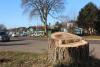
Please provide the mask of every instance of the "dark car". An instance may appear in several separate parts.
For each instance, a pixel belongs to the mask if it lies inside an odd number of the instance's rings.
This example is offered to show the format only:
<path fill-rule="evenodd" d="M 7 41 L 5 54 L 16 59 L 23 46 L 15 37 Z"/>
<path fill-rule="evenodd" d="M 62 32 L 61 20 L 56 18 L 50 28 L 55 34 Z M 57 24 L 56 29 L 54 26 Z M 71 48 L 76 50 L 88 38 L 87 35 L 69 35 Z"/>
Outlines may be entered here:
<path fill-rule="evenodd" d="M 8 34 L 6 34 L 8 33 L 3 31 L 1 32 L 0 33 L 0 41 L 6 42 L 4 41 L 10 41 L 10 38 Z"/>

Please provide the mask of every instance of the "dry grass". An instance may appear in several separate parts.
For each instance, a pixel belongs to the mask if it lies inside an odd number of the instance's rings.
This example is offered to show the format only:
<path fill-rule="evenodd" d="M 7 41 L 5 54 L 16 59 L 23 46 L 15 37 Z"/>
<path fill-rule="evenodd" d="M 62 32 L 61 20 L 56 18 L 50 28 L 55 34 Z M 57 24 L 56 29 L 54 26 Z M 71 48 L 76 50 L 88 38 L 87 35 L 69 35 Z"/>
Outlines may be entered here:
<path fill-rule="evenodd" d="M 89 60 L 87 61 L 82 62 L 78 63 L 76 62 L 69 64 L 65 65 L 67 64 L 62 64 L 60 63 L 54 66 L 55 67 L 100 67 L 100 59 L 96 59 L 94 56 L 90 56 Z"/>
<path fill-rule="evenodd" d="M 100 60 L 93 57 L 93 56 L 89 58 L 89 60 L 85 62 L 77 63 L 76 62 L 71 64 L 65 65 L 67 64 L 60 64 L 60 63 L 54 66 L 53 66 L 50 64 L 48 64 L 47 59 L 47 54 L 46 53 L 42 54 L 28 53 L 15 52 L 11 52 L 7 51 L 9 52 L 0 52 L 0 67 L 100 67 Z"/>
<path fill-rule="evenodd" d="M 46 54 L 37 54 L 33 53 L 35 54 L 30 53 L 26 53 L 16 52 L 11 52 L 7 51 L 9 52 L 0 52 L 0 67 L 42 67 L 46 66 L 47 62 L 46 64 L 47 58 Z"/>
<path fill-rule="evenodd" d="M 83 36 L 83 38 L 88 39 L 100 39 L 100 36 Z"/>

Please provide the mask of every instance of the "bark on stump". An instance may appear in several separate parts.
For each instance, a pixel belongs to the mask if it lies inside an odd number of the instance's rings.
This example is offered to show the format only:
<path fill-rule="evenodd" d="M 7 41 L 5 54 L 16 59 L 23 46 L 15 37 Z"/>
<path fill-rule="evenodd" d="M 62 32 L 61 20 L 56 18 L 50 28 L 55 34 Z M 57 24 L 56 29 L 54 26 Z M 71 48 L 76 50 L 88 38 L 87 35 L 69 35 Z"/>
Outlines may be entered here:
<path fill-rule="evenodd" d="M 60 63 L 64 63 L 69 64 L 73 62 L 79 62 L 79 63 L 83 61 L 86 61 L 89 57 L 89 46 L 88 42 L 87 42 L 80 37 L 79 36 L 68 33 L 61 32 L 57 32 L 57 33 L 52 34 L 50 39 L 49 40 L 49 45 L 48 49 L 49 47 L 48 54 L 48 59 L 50 63 L 55 64 Z"/>

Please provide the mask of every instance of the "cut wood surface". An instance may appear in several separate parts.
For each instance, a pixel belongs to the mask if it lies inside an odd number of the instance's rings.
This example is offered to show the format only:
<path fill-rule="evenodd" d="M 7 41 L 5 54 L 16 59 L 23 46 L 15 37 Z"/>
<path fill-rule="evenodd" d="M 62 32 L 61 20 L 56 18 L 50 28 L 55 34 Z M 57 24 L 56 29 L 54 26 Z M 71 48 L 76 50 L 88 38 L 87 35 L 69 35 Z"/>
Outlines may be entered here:
<path fill-rule="evenodd" d="M 64 63 L 68 64 L 74 62 L 79 62 L 86 61 L 88 59 L 89 55 L 89 45 L 87 41 L 86 43 L 86 41 L 82 39 L 82 37 L 72 34 L 63 32 L 56 32 L 58 33 L 54 33 L 52 34 L 50 39 L 49 40 L 49 45 L 48 54 L 48 58 L 49 62 L 54 64 L 59 63 Z"/>

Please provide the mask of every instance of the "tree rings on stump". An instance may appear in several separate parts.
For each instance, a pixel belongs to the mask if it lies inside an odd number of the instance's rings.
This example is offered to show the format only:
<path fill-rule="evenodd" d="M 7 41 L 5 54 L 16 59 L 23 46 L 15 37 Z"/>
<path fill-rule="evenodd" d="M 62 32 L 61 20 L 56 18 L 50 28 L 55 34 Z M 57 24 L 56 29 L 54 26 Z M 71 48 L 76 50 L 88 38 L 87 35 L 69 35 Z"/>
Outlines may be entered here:
<path fill-rule="evenodd" d="M 49 62 L 55 64 L 60 63 L 64 63 L 68 64 L 74 62 L 79 62 L 86 61 L 89 57 L 89 45 L 87 41 L 86 43 L 86 41 L 82 39 L 82 37 L 72 34 L 64 32 L 56 32 L 58 33 L 53 33 L 50 38 L 49 41 L 48 49 L 49 47 L 48 52 L 48 58 Z"/>

